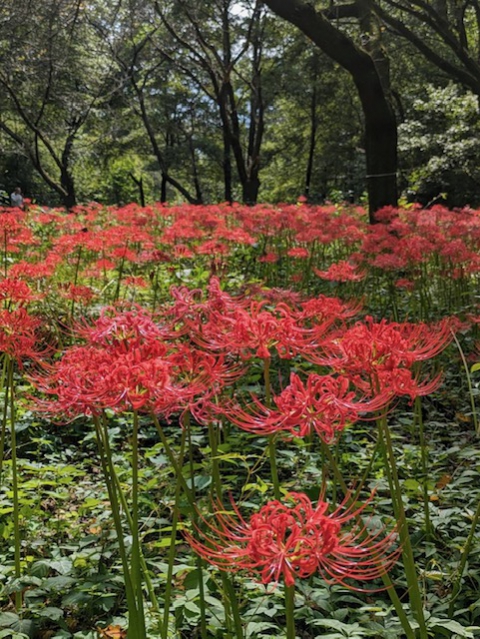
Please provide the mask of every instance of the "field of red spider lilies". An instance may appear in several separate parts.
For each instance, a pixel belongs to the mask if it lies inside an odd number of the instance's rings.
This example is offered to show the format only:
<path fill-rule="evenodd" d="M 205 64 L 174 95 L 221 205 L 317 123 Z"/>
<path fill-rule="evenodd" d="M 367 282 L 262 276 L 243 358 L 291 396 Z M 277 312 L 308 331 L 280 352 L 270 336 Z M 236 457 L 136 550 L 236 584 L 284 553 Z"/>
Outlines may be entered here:
<path fill-rule="evenodd" d="M 26 212 L 6 208 L 0 215 L 0 348 L 2 353 L 0 467 L 0 637 L 23 638 L 296 639 L 473 637 L 480 634 L 480 428 L 477 417 L 480 305 L 480 210 L 382 210 L 373 226 L 361 208 L 299 205 L 135 206 L 111 208 L 93 204 L 69 212 L 32 207 Z"/>

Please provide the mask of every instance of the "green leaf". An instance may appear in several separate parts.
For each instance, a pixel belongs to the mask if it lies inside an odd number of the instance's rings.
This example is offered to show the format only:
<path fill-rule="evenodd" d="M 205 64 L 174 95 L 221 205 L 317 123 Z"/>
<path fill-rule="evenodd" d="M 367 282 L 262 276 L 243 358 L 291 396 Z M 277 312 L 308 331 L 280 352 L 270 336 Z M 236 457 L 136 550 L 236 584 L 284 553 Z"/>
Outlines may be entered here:
<path fill-rule="evenodd" d="M 76 605 L 80 605 L 88 602 L 92 599 L 91 595 L 81 591 L 74 590 L 63 597 L 62 602 L 62 606 Z"/>
<path fill-rule="evenodd" d="M 12 630 L 10 627 L 9 629 L 5 629 L 0 631 L 0 639 L 23 639 L 28 638 L 28 635 L 21 633 L 14 632 L 12 635 Z"/>
<path fill-rule="evenodd" d="M 33 637 L 35 633 L 35 626 L 33 620 L 26 619 L 20 620 L 20 619 L 11 625 L 12 628 L 17 632 L 27 635 L 29 637 Z"/>
<path fill-rule="evenodd" d="M 246 638 L 255 637 L 258 633 L 263 631 L 272 629 L 276 627 L 275 625 L 269 622 L 249 622 L 246 627 Z"/>
<path fill-rule="evenodd" d="M 54 590 L 61 590 L 70 587 L 77 581 L 71 577 L 60 575 L 62 576 L 51 577 L 46 579 L 43 584 L 43 587 Z"/>
<path fill-rule="evenodd" d="M 45 577 L 49 574 L 50 570 L 50 562 L 45 560 L 40 560 L 33 563 L 30 570 L 31 574 L 37 577 Z"/>
<path fill-rule="evenodd" d="M 414 479 L 410 478 L 411 479 L 406 479 L 403 483 L 404 488 L 409 491 L 415 492 L 420 490 L 421 487 L 418 481 Z"/>
<path fill-rule="evenodd" d="M 462 637 L 466 637 L 468 639 L 474 639 L 474 634 L 470 631 L 479 627 L 465 627 L 456 621 L 446 619 L 444 620 L 436 618 L 431 618 L 429 621 L 429 627 L 438 628 L 443 628 L 452 632 Z"/>
<path fill-rule="evenodd" d="M 10 627 L 11 625 L 19 620 L 19 618 L 17 614 L 10 612 L 2 612 L 4 613 L 0 613 L 0 627 Z"/>
<path fill-rule="evenodd" d="M 210 485 L 212 480 L 210 475 L 198 475 L 194 477 L 194 484 L 196 488 L 200 491 L 202 490 Z"/>
<path fill-rule="evenodd" d="M 57 571 L 61 575 L 65 575 L 71 572 L 72 568 L 72 561 L 66 558 L 62 558 L 61 560 L 57 561 L 51 561 L 50 566 L 52 569 Z"/>
<path fill-rule="evenodd" d="M 37 614 L 40 616 L 45 617 L 53 621 L 57 621 L 63 618 L 64 614 L 60 608 L 54 607 L 46 607 L 46 608 L 39 610 Z"/>

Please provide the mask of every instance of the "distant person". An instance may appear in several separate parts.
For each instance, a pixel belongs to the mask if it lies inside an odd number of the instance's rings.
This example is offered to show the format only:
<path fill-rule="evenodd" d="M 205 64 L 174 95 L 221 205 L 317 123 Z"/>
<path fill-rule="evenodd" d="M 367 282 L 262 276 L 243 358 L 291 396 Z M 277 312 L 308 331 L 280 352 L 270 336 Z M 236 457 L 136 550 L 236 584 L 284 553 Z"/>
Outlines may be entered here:
<path fill-rule="evenodd" d="M 24 204 L 24 200 L 20 187 L 16 187 L 10 196 L 11 206 L 14 207 L 18 208 L 23 209 Z"/>

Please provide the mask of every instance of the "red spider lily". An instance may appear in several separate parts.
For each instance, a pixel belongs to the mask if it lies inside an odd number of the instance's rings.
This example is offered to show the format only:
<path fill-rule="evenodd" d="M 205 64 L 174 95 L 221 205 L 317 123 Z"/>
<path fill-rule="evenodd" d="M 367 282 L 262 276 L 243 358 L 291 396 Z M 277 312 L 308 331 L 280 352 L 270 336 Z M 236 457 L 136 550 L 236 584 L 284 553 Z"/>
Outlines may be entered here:
<path fill-rule="evenodd" d="M 366 401 L 357 398 L 355 393 L 350 390 L 350 381 L 346 378 L 327 375 L 310 374 L 305 385 L 297 374 L 292 373 L 289 384 L 280 395 L 272 397 L 276 408 L 265 407 L 258 399 L 254 398 L 254 405 L 243 411 L 237 406 L 226 408 L 223 412 L 232 423 L 247 431 L 260 435 L 267 435 L 277 432 L 285 432 L 294 437 L 304 437 L 315 431 L 326 443 L 331 443 L 337 433 L 343 431 L 346 426 L 354 423 L 360 419 L 361 413 L 380 409 L 386 406 L 391 398 L 390 393 L 377 394 L 374 399 Z"/>
<path fill-rule="evenodd" d="M 5 237 L 13 235 L 18 235 L 21 231 L 23 229 L 23 225 L 21 223 L 21 217 L 16 213 L 9 212 L 3 212 L 0 218 L 0 237 Z"/>
<path fill-rule="evenodd" d="M 132 288 L 144 289 L 148 288 L 149 284 L 147 282 L 142 276 L 130 276 L 126 278 L 125 279 L 125 285 Z"/>
<path fill-rule="evenodd" d="M 88 342 L 86 346 L 75 346 L 66 351 L 62 359 L 50 366 L 43 375 L 38 375 L 33 381 L 39 390 L 47 395 L 55 397 L 53 401 L 38 402 L 39 409 L 52 414 L 59 414 L 71 418 L 81 414 L 96 415 L 108 408 L 116 412 L 131 411 L 152 412 L 166 416 L 193 406 L 200 395 L 205 400 L 211 393 L 218 392 L 226 381 L 231 381 L 234 376 L 222 358 L 192 352 L 186 347 L 173 348 L 165 339 L 165 330 L 157 325 L 144 309 L 134 305 L 128 310 L 121 312 L 114 308 L 106 308 L 93 326 L 79 327 L 76 332 Z"/>
<path fill-rule="evenodd" d="M 88 286 L 82 285 L 74 285 L 72 282 L 63 287 L 60 288 L 60 295 L 66 299 L 72 300 L 76 302 L 89 303 L 96 295 L 95 291 Z"/>
<path fill-rule="evenodd" d="M 142 348 L 149 353 L 149 357 L 164 355 L 167 351 L 167 346 L 163 343 L 169 333 L 154 321 L 150 313 L 138 305 L 132 304 L 122 311 L 120 307 L 107 307 L 103 309 L 100 316 L 95 322 L 93 326 L 78 326 L 77 334 L 87 340 L 89 344 L 112 350 L 118 350 L 124 352 L 136 350 Z"/>
<path fill-rule="evenodd" d="M 299 326 L 287 305 L 279 303 L 273 310 L 266 310 L 266 302 L 258 302 L 254 301 L 247 307 L 239 306 L 227 315 L 216 311 L 211 312 L 207 322 L 201 326 L 199 334 L 193 337 L 200 345 L 215 350 L 236 354 L 245 360 L 255 356 L 262 359 L 269 359 L 275 350 L 281 358 L 288 359 L 301 352 L 307 347 L 311 347 L 312 331 L 308 331 Z"/>
<path fill-rule="evenodd" d="M 195 257 L 194 252 L 186 245 L 182 243 L 174 245 L 172 249 L 172 256 L 178 259 L 187 258 L 191 258 Z"/>
<path fill-rule="evenodd" d="M 369 368 L 376 365 L 380 365 L 386 368 L 397 366 L 399 362 L 409 366 L 415 362 L 431 359 L 443 351 L 453 338 L 453 331 L 457 326 L 457 321 L 451 318 L 447 318 L 435 324 L 390 322 L 384 318 L 379 322 L 375 322 L 372 317 L 366 317 L 364 322 L 359 322 L 345 332 L 339 339 L 335 338 L 332 342 L 332 352 L 351 360 L 355 359 L 356 355 L 351 352 L 352 348 L 357 351 L 363 347 L 370 352 Z M 357 362 L 357 367 L 363 366 L 367 360 L 363 357 L 363 363 Z M 334 362 L 338 360 L 326 358 L 325 362 Z"/>
<path fill-rule="evenodd" d="M 358 267 L 348 261 L 344 260 L 333 264 L 326 270 L 322 271 L 316 268 L 313 269 L 315 273 L 319 278 L 332 281 L 346 282 L 351 281 L 360 281 L 366 278 L 366 271 L 359 271 Z"/>
<path fill-rule="evenodd" d="M 389 322 L 384 319 L 376 323 L 371 317 L 367 317 L 364 322 L 357 322 L 354 326 L 324 343 L 325 354 L 311 357 L 318 363 L 330 366 L 353 381 L 362 390 L 373 394 L 385 392 L 389 390 L 394 394 L 406 394 L 413 398 L 433 391 L 440 384 L 440 376 L 429 382 L 420 382 L 410 370 L 415 362 L 419 362 L 432 358 L 441 352 L 453 338 L 452 328 L 456 326 L 455 321 L 448 318 L 434 325 Z"/>
<path fill-rule="evenodd" d="M 395 287 L 409 291 L 410 291 L 414 290 L 415 286 L 415 282 L 406 278 L 399 278 L 395 283 Z"/>
<path fill-rule="evenodd" d="M 291 492 L 287 496 L 285 505 L 277 500 L 269 502 L 247 521 L 242 516 L 232 499 L 233 514 L 229 513 L 220 503 L 213 517 L 214 523 L 203 519 L 206 530 L 196 529 L 200 540 L 186 534 L 191 547 L 207 561 L 225 571 L 246 570 L 251 573 L 259 574 L 262 584 L 277 583 L 282 577 L 286 586 L 293 586 L 296 578 L 307 578 L 318 572 L 329 583 L 338 583 L 352 587 L 347 580 L 371 581 L 386 573 L 398 559 L 399 549 L 395 547 L 397 535 L 395 530 L 382 537 L 380 532 L 371 535 L 359 518 L 371 499 L 361 506 L 347 505 L 349 495 L 333 512 L 328 513 L 329 503 L 319 500 L 315 508 L 305 493 Z"/>
<path fill-rule="evenodd" d="M 25 305 L 34 300 L 34 299 L 38 299 L 38 295 L 35 295 L 27 284 L 23 281 L 16 278 L 9 277 L 4 279 L 0 283 L 0 300 L 4 301 L 5 305 L 11 306 L 9 304 Z"/>
<path fill-rule="evenodd" d="M 218 410 L 212 402 L 214 398 L 218 401 L 224 387 L 229 387 L 234 381 L 240 377 L 243 371 L 237 366 L 233 366 L 224 354 L 214 355 L 181 344 L 170 357 L 172 381 L 181 391 L 177 404 L 179 410 L 190 411 L 199 422 L 210 422 L 218 416 Z"/>
<path fill-rule="evenodd" d="M 287 251 L 287 255 L 290 257 L 297 259 L 305 259 L 309 257 L 310 255 L 309 250 L 303 247 L 293 247 Z"/>
<path fill-rule="evenodd" d="M 312 325 L 321 324 L 328 320 L 332 323 L 338 321 L 343 321 L 353 317 L 359 313 L 361 306 L 360 302 L 354 304 L 340 300 L 339 298 L 320 295 L 320 296 L 306 300 L 300 304 L 300 310 L 293 314 L 297 319 L 308 325 Z"/>
<path fill-rule="evenodd" d="M 51 415 L 59 415 L 68 419 L 72 419 L 80 415 L 98 415 L 107 408 L 119 413 L 130 410 L 163 412 L 167 413 L 177 410 L 182 397 L 182 389 L 173 385 L 170 374 L 170 363 L 167 358 L 157 357 L 146 359 L 139 357 L 138 351 L 116 352 L 102 348 L 88 346 L 86 347 L 73 347 L 66 351 L 62 359 L 46 369 L 46 374 L 33 376 L 32 381 L 39 391 L 54 398 L 50 400 L 37 400 L 36 408 Z"/>
<path fill-rule="evenodd" d="M 231 247 L 222 242 L 215 240 L 208 240 L 203 242 L 195 248 L 195 253 L 199 255 L 225 255 L 229 255 L 231 252 Z"/>
<path fill-rule="evenodd" d="M 50 254 L 40 263 L 31 263 L 24 261 L 20 261 L 12 265 L 9 271 L 10 277 L 27 279 L 28 280 L 36 280 L 51 277 L 55 272 L 58 265 L 62 260 L 61 256 Z"/>
<path fill-rule="evenodd" d="M 172 374 L 179 383 L 183 385 L 193 383 L 200 388 L 202 393 L 207 393 L 211 394 L 218 393 L 224 385 L 231 384 L 240 377 L 243 371 L 237 366 L 233 367 L 230 361 L 223 355 L 216 355 L 202 351 L 183 345 L 178 345 L 176 351 L 170 355 L 170 360 L 172 368 Z"/>
<path fill-rule="evenodd" d="M 40 321 L 30 315 L 23 306 L 14 310 L 6 310 L 0 311 L 0 353 L 4 353 L 21 364 L 22 358 L 36 358 L 39 354 L 37 332 L 40 326 Z"/>
<path fill-rule="evenodd" d="M 264 263 L 276 263 L 279 259 L 279 255 L 273 252 L 268 252 L 258 258 L 258 261 Z"/>

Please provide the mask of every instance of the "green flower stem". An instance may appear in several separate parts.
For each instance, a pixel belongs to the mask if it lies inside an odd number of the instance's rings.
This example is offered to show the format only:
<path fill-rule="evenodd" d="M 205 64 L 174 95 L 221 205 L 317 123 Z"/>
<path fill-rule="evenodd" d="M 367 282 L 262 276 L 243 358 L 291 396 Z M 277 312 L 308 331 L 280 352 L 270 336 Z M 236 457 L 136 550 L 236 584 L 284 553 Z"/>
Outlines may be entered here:
<path fill-rule="evenodd" d="M 138 626 L 137 622 L 138 616 L 134 589 L 132 583 L 128 558 L 125 546 L 123 529 L 120 514 L 120 505 L 118 501 L 114 480 L 115 473 L 112 460 L 111 455 L 107 453 L 108 448 L 108 427 L 105 419 L 103 422 L 103 431 L 102 425 L 98 417 L 95 415 L 93 419 L 95 427 L 100 458 L 103 473 L 106 484 L 114 522 L 122 565 L 129 620 L 128 639 L 146 639 L 146 634 L 141 635 L 137 630 Z"/>
<path fill-rule="evenodd" d="M 243 629 L 236 593 L 230 580 L 230 576 L 226 573 L 222 571 L 221 576 L 223 588 L 223 596 L 226 621 L 229 627 L 231 624 L 230 615 L 232 615 L 236 639 L 243 639 L 244 636 Z M 212 499 L 215 491 L 217 500 L 221 502 L 222 496 L 222 487 L 218 461 L 217 456 L 218 452 L 217 445 L 217 433 L 213 423 L 209 423 L 208 429 L 212 460 Z"/>
<path fill-rule="evenodd" d="M 233 617 L 236 639 L 244 639 L 244 635 L 243 626 L 239 609 L 236 591 L 232 582 L 233 577 L 223 571 L 221 574 L 223 587 L 227 599 L 230 604 Z"/>
<path fill-rule="evenodd" d="M 285 602 L 286 624 L 286 639 L 296 639 L 295 622 L 294 602 L 295 592 L 295 586 L 294 585 L 290 586 L 285 586 Z"/>
<path fill-rule="evenodd" d="M 408 639 L 416 639 L 415 631 L 412 628 L 399 597 L 388 573 L 381 574 L 381 576 L 384 586 L 388 594 L 405 634 Z M 329 460 L 335 479 L 341 487 L 344 494 L 348 494 L 349 490 L 329 448 L 323 441 L 322 443 L 322 451 Z M 358 489 L 349 501 L 353 502 L 358 499 L 359 493 L 366 480 L 366 472 Z M 374 458 L 377 451 L 380 448 L 381 438 L 379 438 L 374 449 L 369 465 L 369 469 L 373 464 Z"/>
<path fill-rule="evenodd" d="M 152 309 L 152 313 L 154 313 L 156 308 L 157 302 L 159 282 L 159 270 L 158 266 L 155 270 L 154 278 L 153 283 L 153 294 Z"/>
<path fill-rule="evenodd" d="M 301 287 L 303 291 L 305 288 L 308 292 L 309 288 L 309 282 L 311 275 L 313 265 L 317 258 L 316 251 L 317 240 L 314 240 L 311 245 L 309 258 L 307 260 L 303 275 Z"/>
<path fill-rule="evenodd" d="M 159 605 L 156 597 L 148 568 L 140 545 L 140 564 L 152 607 L 151 608 L 152 612 L 159 613 Z M 121 503 L 121 506 L 126 517 L 130 531 L 133 536 L 133 521 L 132 516 L 129 510 L 128 504 L 117 473 L 114 467 L 112 465 L 113 476 L 112 478 Z M 111 456 L 111 451 L 108 440 L 105 447 L 108 455 Z"/>
<path fill-rule="evenodd" d="M 224 624 L 225 626 L 223 631 L 224 639 L 233 639 L 232 630 L 232 615 L 229 597 L 227 593 L 227 587 L 225 584 L 225 580 L 226 574 L 221 570 L 222 592 L 221 591 L 224 610 Z"/>
<path fill-rule="evenodd" d="M 5 227 L 4 232 L 4 252 L 3 257 L 4 265 L 3 263 L 4 269 L 4 274 L 5 278 L 7 277 L 8 273 L 8 259 L 7 238 L 7 230 Z"/>
<path fill-rule="evenodd" d="M 10 425 L 11 433 L 12 477 L 13 509 L 14 533 L 14 554 L 15 578 L 19 581 L 21 574 L 21 542 L 20 519 L 18 474 L 16 442 L 15 419 L 15 405 L 14 382 L 13 374 L 14 372 L 14 361 L 9 359 L 8 364 L 7 387 L 5 391 L 10 399 Z M 15 607 L 17 612 L 22 608 L 22 593 L 18 588 L 15 592 Z"/>
<path fill-rule="evenodd" d="M 461 357 L 464 368 L 466 373 L 467 385 L 468 385 L 470 402 L 475 431 L 477 436 L 480 436 L 480 426 L 479 421 L 477 415 L 472 385 L 469 367 L 462 349 L 460 344 L 456 336 L 452 330 L 453 340 L 454 340 Z"/>
<path fill-rule="evenodd" d="M 263 372 L 264 376 L 265 398 L 267 407 L 271 407 L 271 390 L 270 369 L 270 365 L 271 361 L 270 358 L 264 358 L 263 363 L 264 361 L 264 368 Z"/>
<path fill-rule="evenodd" d="M 281 494 L 276 461 L 276 438 L 274 434 L 268 436 L 268 447 L 272 481 L 273 485 L 275 499 L 281 499 Z"/>
<path fill-rule="evenodd" d="M 164 597 L 164 612 L 162 630 L 162 639 L 168 639 L 169 617 L 172 594 L 173 569 L 176 552 L 176 534 L 180 512 L 179 505 L 182 487 L 180 482 L 176 480 L 175 491 L 175 497 L 170 546 L 168 554 L 168 565 L 167 574 Z M 183 464 L 186 439 L 186 431 L 182 428 L 182 432 L 178 462 L 180 468 Z"/>
<path fill-rule="evenodd" d="M 454 604 L 460 592 L 461 586 L 461 582 L 475 534 L 476 529 L 480 518 L 480 502 L 479 500 L 472 522 L 469 535 L 463 549 L 462 554 L 457 573 L 457 577 L 452 589 L 452 593 L 449 605 L 448 614 L 449 618 L 453 618 L 454 608 Z"/>
<path fill-rule="evenodd" d="M 142 575 L 140 558 L 139 507 L 138 501 L 139 493 L 139 481 L 138 477 L 139 465 L 139 450 L 138 443 L 139 423 L 137 411 L 133 411 L 132 457 L 132 559 L 131 563 L 132 567 L 132 578 L 137 604 L 138 616 L 138 622 L 140 626 L 139 630 L 146 633 L 143 598 L 142 583 Z"/>
<path fill-rule="evenodd" d="M 421 406 L 421 398 L 417 397 L 415 400 L 415 410 L 418 427 L 419 437 L 421 452 L 421 461 L 423 480 L 422 478 L 423 500 L 425 527 L 427 540 L 432 540 L 434 536 L 434 532 L 430 518 L 429 505 L 428 482 L 427 484 L 428 472 L 428 461 L 427 454 L 428 452 L 425 439 L 424 423 L 423 420 Z"/>
<path fill-rule="evenodd" d="M 218 461 L 217 432 L 213 423 L 209 422 L 208 427 L 209 444 L 211 452 L 212 472 L 212 496 L 214 491 L 218 500 L 221 500 L 222 496 L 222 487 L 220 474 Z"/>
<path fill-rule="evenodd" d="M 156 597 L 148 568 L 142 552 L 142 548 L 140 546 L 140 562 L 146 587 L 148 591 L 150 600 L 152 605 L 151 610 L 157 614 L 159 611 L 159 605 Z M 115 472 L 113 479 L 115 484 L 124 514 L 125 514 L 130 531 L 132 532 L 133 528 L 133 520 L 130 512 L 129 512 L 127 500 L 121 486 L 117 473 Z"/>
<path fill-rule="evenodd" d="M 205 600 L 205 595 L 203 579 L 203 562 L 200 556 L 197 554 L 197 567 L 199 574 L 199 596 L 200 618 L 200 630 L 202 639 L 207 639 L 206 611 Z M 189 452 L 190 484 L 190 490 L 193 501 L 195 504 L 195 478 L 193 458 L 193 448 L 191 436 L 191 430 L 190 415 L 187 414 L 183 424 L 186 434 Z M 196 508 L 193 508 L 192 516 L 195 528 L 197 527 L 198 517 L 198 513 Z"/>
<path fill-rule="evenodd" d="M 272 482 L 273 486 L 275 499 L 280 499 L 281 495 L 276 458 L 276 439 L 274 434 L 268 436 L 268 448 Z M 271 407 L 271 392 L 270 369 L 270 358 L 266 358 L 263 360 L 264 364 L 264 376 L 265 396 L 266 406 Z"/>
<path fill-rule="evenodd" d="M 82 255 L 82 246 L 80 246 L 78 252 L 75 268 L 73 284 L 75 286 L 77 286 L 80 263 Z M 72 297 L 70 314 L 71 320 L 73 323 L 75 304 L 75 300 L 73 295 Z"/>
<path fill-rule="evenodd" d="M 118 271 L 118 277 L 115 291 L 114 296 L 114 302 L 118 301 L 120 293 L 121 280 L 122 280 L 124 268 L 125 261 L 125 257 L 123 257 L 120 263 L 120 265 Z M 128 247 L 128 241 L 127 244 L 125 248 L 126 250 Z"/>
<path fill-rule="evenodd" d="M 188 500 L 193 512 L 195 509 L 195 503 L 192 492 L 183 475 L 182 470 L 174 454 L 156 415 L 152 413 L 151 415 L 152 419 L 169 460 L 172 465 L 177 480 L 181 483 L 184 493 Z"/>
<path fill-rule="evenodd" d="M 1 388 L 5 390 L 1 430 L 0 439 L 0 482 L 1 484 L 3 473 L 3 465 L 5 450 L 6 431 L 8 412 L 8 399 L 9 401 L 8 392 L 8 359 L 5 354 L 3 361 L 2 380 Z"/>
<path fill-rule="evenodd" d="M 402 549 L 403 564 L 405 569 L 405 573 L 409 590 L 409 601 L 419 627 L 420 639 L 428 639 L 428 633 L 425 621 L 423 606 L 411 543 L 405 511 L 403 505 L 402 494 L 396 464 L 395 456 L 390 431 L 385 416 L 378 420 L 380 433 L 384 443 L 385 459 L 385 469 L 391 489 L 392 502 L 397 519 Z"/>

